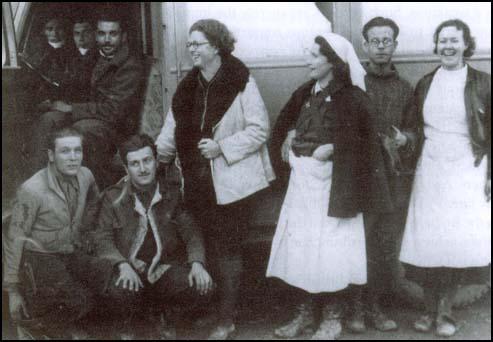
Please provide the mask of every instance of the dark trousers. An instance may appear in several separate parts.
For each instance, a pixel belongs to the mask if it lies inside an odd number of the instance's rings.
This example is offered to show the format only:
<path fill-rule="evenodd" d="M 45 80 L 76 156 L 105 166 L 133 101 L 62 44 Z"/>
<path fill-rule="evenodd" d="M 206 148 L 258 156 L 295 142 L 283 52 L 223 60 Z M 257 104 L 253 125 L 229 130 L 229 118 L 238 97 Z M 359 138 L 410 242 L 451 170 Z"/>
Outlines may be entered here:
<path fill-rule="evenodd" d="M 77 129 L 84 136 L 83 147 L 84 156 L 83 165 L 87 166 L 94 174 L 98 186 L 102 189 L 117 182 L 123 175 L 123 168 L 119 167 L 116 170 L 111 163 L 116 152 L 115 137 L 113 130 L 108 124 L 100 120 L 92 119 L 86 119 L 74 122 L 70 119 L 70 114 L 57 111 L 51 111 L 43 114 L 33 128 L 33 138 L 30 159 L 35 170 L 38 170 L 46 166 L 48 160 L 47 151 L 48 140 L 51 133 L 58 129 L 71 126 Z"/>
<path fill-rule="evenodd" d="M 199 167 L 199 176 L 196 181 L 196 193 L 184 193 L 188 209 L 202 228 L 207 254 L 208 266 L 217 285 L 218 313 L 220 323 L 229 324 L 233 322 L 235 317 L 243 268 L 242 249 L 242 244 L 248 231 L 248 223 L 251 208 L 255 195 L 243 199 L 227 205 L 217 205 L 217 202 L 213 185 L 209 162 L 205 161 Z"/>
<path fill-rule="evenodd" d="M 81 252 L 75 252 L 71 254 L 49 254 L 25 251 L 21 268 L 22 288 L 30 316 L 35 321 L 49 328 L 62 328 L 83 318 L 94 306 L 94 298 L 96 294 L 103 293 L 110 278 L 112 266 L 109 262 L 87 255 Z M 30 321 L 21 322 L 29 325 Z"/>
<path fill-rule="evenodd" d="M 196 291 L 195 287 L 189 287 L 188 276 L 190 271 L 190 267 L 182 265 L 176 265 L 167 270 L 159 280 L 152 284 L 145 279 L 145 275 L 141 275 L 141 279 L 145 286 L 138 291 L 132 291 L 122 288 L 122 285 L 116 286 L 116 281 L 119 275 L 117 270 L 114 273 L 113 278 L 109 287 L 105 294 L 105 299 L 107 300 L 112 312 L 112 320 L 117 324 L 119 329 L 122 329 L 129 325 L 132 320 L 141 314 L 145 314 L 150 312 L 157 312 L 161 313 L 167 311 L 171 308 L 175 311 L 183 311 L 187 312 L 206 304 L 210 299 L 210 294 L 202 296 Z M 176 320 L 178 316 L 174 315 L 167 317 L 172 320 Z"/>
<path fill-rule="evenodd" d="M 378 301 L 385 295 L 390 293 L 396 289 L 397 281 L 399 277 L 399 254 L 401 241 L 407 213 L 405 209 L 398 209 L 394 212 L 390 213 L 364 213 L 364 219 L 366 240 L 367 258 L 367 272 L 368 276 L 367 289 L 367 299 Z"/>

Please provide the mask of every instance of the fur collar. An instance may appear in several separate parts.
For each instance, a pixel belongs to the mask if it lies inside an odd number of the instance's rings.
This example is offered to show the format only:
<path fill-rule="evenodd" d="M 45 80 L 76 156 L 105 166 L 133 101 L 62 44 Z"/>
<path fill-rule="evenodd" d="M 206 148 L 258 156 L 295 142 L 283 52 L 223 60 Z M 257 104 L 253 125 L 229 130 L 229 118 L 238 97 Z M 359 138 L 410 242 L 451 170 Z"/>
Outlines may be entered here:
<path fill-rule="evenodd" d="M 208 85 L 207 105 L 205 117 L 207 122 L 203 126 L 211 128 L 218 123 L 229 108 L 238 94 L 244 90 L 249 78 L 249 70 L 240 60 L 233 56 L 223 58 L 221 66 L 213 80 Z M 201 117 L 202 113 L 194 113 L 197 90 L 199 84 L 200 70 L 194 67 L 180 83 L 173 98 L 172 105 L 173 112 L 178 126 L 181 121 L 197 120 Z M 204 132 L 204 136 L 212 136 L 212 132 Z"/>

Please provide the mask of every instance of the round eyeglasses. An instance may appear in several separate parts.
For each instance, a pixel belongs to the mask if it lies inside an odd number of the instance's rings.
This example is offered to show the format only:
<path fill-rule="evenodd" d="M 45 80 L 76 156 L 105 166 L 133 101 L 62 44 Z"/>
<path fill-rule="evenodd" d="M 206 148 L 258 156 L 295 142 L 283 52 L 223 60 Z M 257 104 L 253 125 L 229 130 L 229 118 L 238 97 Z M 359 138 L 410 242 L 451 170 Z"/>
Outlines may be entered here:
<path fill-rule="evenodd" d="M 186 47 L 189 48 L 194 47 L 192 48 L 197 49 L 199 46 L 209 44 L 209 42 L 203 42 L 191 41 L 193 42 L 188 42 L 186 43 Z"/>

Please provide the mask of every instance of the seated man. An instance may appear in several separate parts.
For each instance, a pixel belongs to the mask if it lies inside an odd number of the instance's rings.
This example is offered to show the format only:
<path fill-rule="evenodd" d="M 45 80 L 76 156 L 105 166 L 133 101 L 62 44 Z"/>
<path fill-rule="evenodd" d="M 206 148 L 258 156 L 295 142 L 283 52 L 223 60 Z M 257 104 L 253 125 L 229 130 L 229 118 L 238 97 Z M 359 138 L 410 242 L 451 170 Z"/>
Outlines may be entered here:
<path fill-rule="evenodd" d="M 48 335 L 69 329 L 91 309 L 91 290 L 102 292 L 111 272 L 111 264 L 85 254 L 83 250 L 84 228 L 91 224 L 95 215 L 93 209 L 98 198 L 98 189 L 90 170 L 81 166 L 82 158 L 82 135 L 73 128 L 65 128 L 54 133 L 49 140 L 48 153 L 49 161 L 48 166 L 38 172 L 21 185 L 14 203 L 10 225 L 6 230 L 3 237 L 4 269 L 4 279 L 3 288 L 8 292 L 10 313 L 13 320 L 18 323 L 20 333 L 35 326 L 37 331 L 46 330 Z"/>
<path fill-rule="evenodd" d="M 133 136 L 121 146 L 119 151 L 128 176 L 115 185 L 107 189 L 103 196 L 95 236 L 97 255 L 112 262 L 118 268 L 109 290 L 109 296 L 118 310 L 114 318 L 121 324 L 117 329 L 130 328 L 129 321 L 138 310 L 139 304 L 147 305 L 152 304 L 161 309 L 170 304 L 178 304 L 183 307 L 194 308 L 201 302 L 200 295 L 209 294 L 213 284 L 210 276 L 204 267 L 205 259 L 205 251 L 200 229 L 189 215 L 183 209 L 179 188 L 156 180 L 157 161 L 154 142 L 148 135 L 142 134 Z"/>
<path fill-rule="evenodd" d="M 72 51 L 71 44 L 67 44 L 67 27 L 66 23 L 62 18 L 52 17 L 47 20 L 42 29 L 39 41 L 34 41 L 32 45 L 27 46 L 25 51 L 22 56 L 24 61 L 28 67 L 33 69 L 40 77 L 33 82 L 30 77 L 30 83 L 25 85 L 30 87 L 30 93 L 36 100 L 36 104 L 48 100 L 57 100 L 63 93 L 60 87 L 53 86 L 52 82 L 59 84 L 63 78 L 65 78 L 68 72 L 68 64 Z"/>
<path fill-rule="evenodd" d="M 117 145 L 138 130 L 139 118 L 144 81 L 144 66 L 142 60 L 130 54 L 127 42 L 127 34 L 121 18 L 108 14 L 100 17 L 97 24 L 96 39 L 99 49 L 99 57 L 92 73 L 89 101 L 77 103 L 69 103 L 62 101 L 54 101 L 49 104 L 50 111 L 43 114 L 34 131 L 33 149 L 37 152 L 45 139 L 46 134 L 58 126 L 72 125 L 81 131 L 86 139 L 85 152 L 88 157 L 86 161 L 87 166 L 93 171 L 97 182 L 100 187 L 111 185 L 118 179 L 111 168 L 111 163 Z M 39 160 L 36 166 L 40 165 Z"/>
<path fill-rule="evenodd" d="M 79 18 L 74 21 L 73 28 L 73 37 L 75 48 L 68 62 L 68 76 L 63 80 L 61 85 L 64 90 L 64 99 L 71 103 L 90 102 L 90 93 L 92 72 L 99 57 L 98 51 L 95 45 L 95 33 L 94 24 L 89 20 L 85 18 Z"/>

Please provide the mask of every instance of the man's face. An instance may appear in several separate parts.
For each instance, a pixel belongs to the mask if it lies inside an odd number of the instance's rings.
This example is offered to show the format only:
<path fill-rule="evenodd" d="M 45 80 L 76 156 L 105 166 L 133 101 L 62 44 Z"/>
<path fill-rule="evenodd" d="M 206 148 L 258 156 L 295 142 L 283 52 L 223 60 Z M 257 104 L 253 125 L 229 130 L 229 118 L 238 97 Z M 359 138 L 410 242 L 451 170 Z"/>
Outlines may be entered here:
<path fill-rule="evenodd" d="M 48 150 L 49 161 L 54 164 L 57 170 L 62 174 L 68 176 L 75 176 L 79 171 L 82 163 L 83 155 L 81 138 L 77 136 L 67 136 L 55 140 L 55 146 L 54 151 Z"/>
<path fill-rule="evenodd" d="M 376 26 L 378 27 L 373 27 L 367 32 L 368 36 L 368 41 L 364 42 L 364 46 L 369 58 L 371 62 L 378 65 L 382 65 L 390 63 L 394 52 L 397 46 L 397 41 L 393 39 L 394 33 L 392 28 L 388 26 Z"/>
<path fill-rule="evenodd" d="M 62 42 L 65 40 L 66 36 L 63 25 L 62 24 L 59 19 L 52 19 L 45 24 L 44 29 L 44 34 L 47 39 L 48 42 L 53 43 L 57 43 Z"/>
<path fill-rule="evenodd" d="M 136 151 L 130 152 L 127 155 L 127 164 L 126 169 L 129 176 L 133 184 L 139 187 L 144 187 L 153 183 L 155 179 L 156 173 L 157 164 L 152 149 L 148 146 L 143 148 Z"/>
<path fill-rule="evenodd" d="M 89 22 L 82 22 L 80 23 L 75 23 L 73 29 L 73 34 L 74 42 L 77 48 L 89 49 L 95 46 L 95 40 L 94 31 Z"/>
<path fill-rule="evenodd" d="M 102 53 L 107 56 L 113 56 L 117 52 L 125 38 L 125 35 L 122 31 L 119 22 L 105 21 L 99 21 L 98 24 L 96 36 L 97 43 Z"/>

